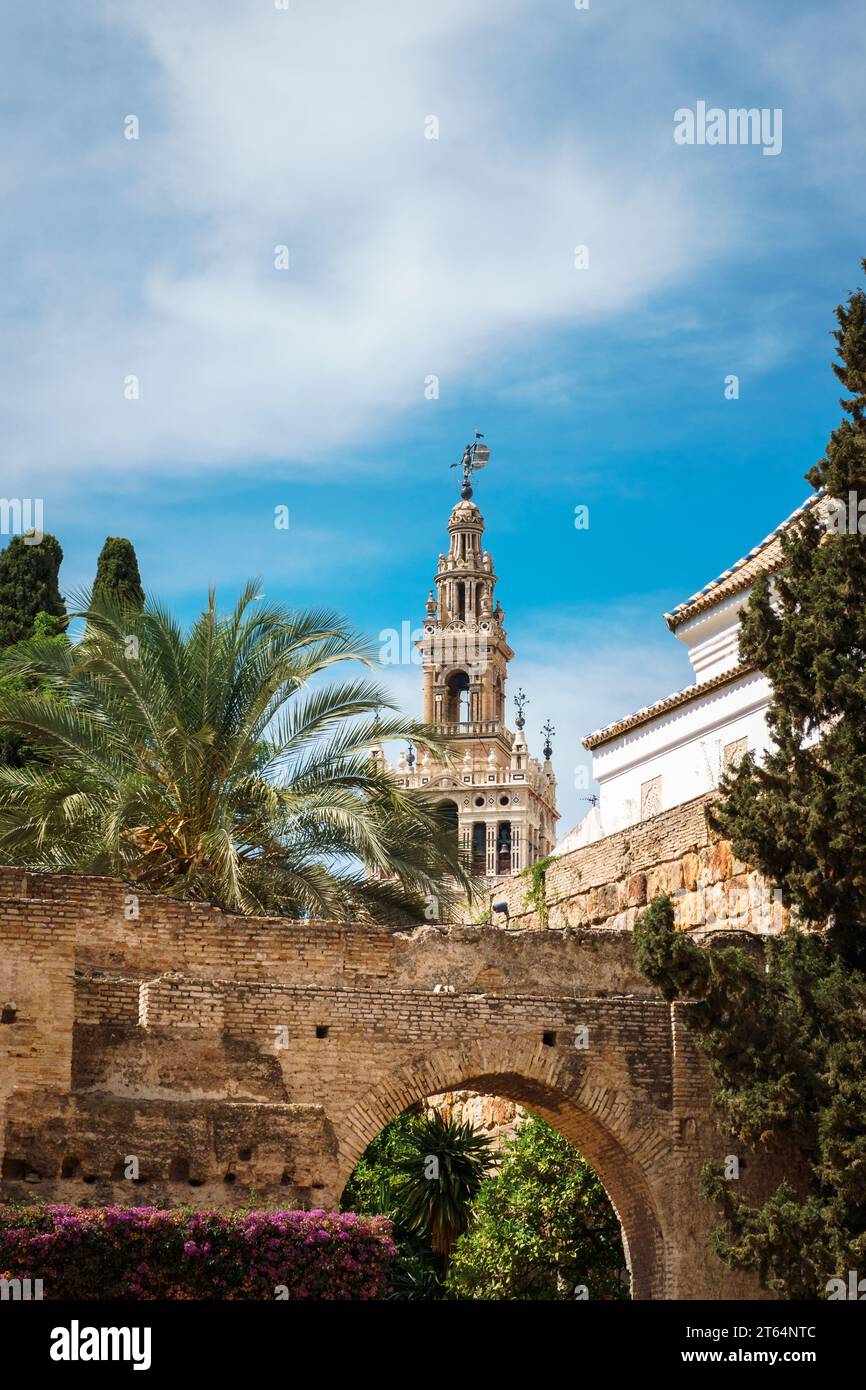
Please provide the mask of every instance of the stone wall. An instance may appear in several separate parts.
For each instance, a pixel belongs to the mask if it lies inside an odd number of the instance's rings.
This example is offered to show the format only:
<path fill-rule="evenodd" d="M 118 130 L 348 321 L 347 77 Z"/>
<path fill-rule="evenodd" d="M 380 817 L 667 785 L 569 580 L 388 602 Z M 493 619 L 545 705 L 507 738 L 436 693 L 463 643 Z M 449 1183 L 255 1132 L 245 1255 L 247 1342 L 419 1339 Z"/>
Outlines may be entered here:
<path fill-rule="evenodd" d="M 437 1111 L 446 1122 L 452 1119 L 459 1124 L 469 1124 L 476 1130 L 486 1135 L 491 1141 L 491 1151 L 496 1159 L 500 1158 L 505 1143 L 514 1136 L 517 1129 L 526 1117 L 527 1113 L 522 1107 L 500 1096 L 483 1095 L 467 1090 L 449 1092 L 427 1098 L 428 1111 Z"/>
<path fill-rule="evenodd" d="M 631 931 L 639 914 L 658 894 L 669 893 L 674 897 L 678 925 L 686 929 L 729 930 L 756 932 L 778 931 L 787 925 L 788 915 L 777 892 L 755 871 L 734 856 L 730 842 L 709 831 L 706 814 L 715 794 L 708 794 L 550 861 L 545 873 L 543 911 L 529 901 L 531 882 L 525 876 L 503 881 L 491 896 L 491 902 L 508 902 L 512 928 L 550 928 L 585 927 Z"/>
<path fill-rule="evenodd" d="M 70 1201 L 333 1207 L 365 1145 L 403 1109 L 430 1096 L 469 1091 L 529 1108 L 567 1135 L 600 1176 L 620 1217 L 636 1297 L 757 1297 L 753 1283 L 730 1274 L 706 1252 L 709 1211 L 698 1195 L 698 1172 L 706 1159 L 733 1151 L 714 1126 L 704 1065 L 683 1025 L 682 1005 L 668 1006 L 636 974 L 632 934 L 606 919 L 606 931 L 580 925 L 528 930 L 429 925 L 406 931 L 395 927 L 234 917 L 209 906 L 141 896 L 116 881 L 0 870 L 0 1078 L 2 1194 Z M 747 1192 L 763 1193 L 774 1172 L 750 1156 L 742 1181 Z M 574 880 L 578 893 L 604 893 L 583 875 Z M 631 875 L 652 873 L 631 855 Z"/>

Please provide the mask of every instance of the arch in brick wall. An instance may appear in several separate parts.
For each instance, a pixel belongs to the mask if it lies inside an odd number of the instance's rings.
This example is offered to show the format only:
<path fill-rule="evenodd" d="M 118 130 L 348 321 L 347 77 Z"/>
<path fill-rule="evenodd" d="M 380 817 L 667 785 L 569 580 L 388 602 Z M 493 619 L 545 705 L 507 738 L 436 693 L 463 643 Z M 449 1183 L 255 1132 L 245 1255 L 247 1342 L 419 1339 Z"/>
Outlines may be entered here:
<path fill-rule="evenodd" d="M 627 1096 L 594 1084 L 588 1075 L 577 1088 L 572 1068 L 553 1050 L 542 1046 L 488 1045 L 469 1042 L 445 1048 L 401 1066 L 359 1100 L 336 1127 L 339 1141 L 338 1191 L 342 1191 L 363 1151 L 382 1129 L 406 1108 L 433 1094 L 462 1089 L 502 1096 L 532 1111 L 571 1141 L 597 1174 L 612 1202 L 621 1226 L 634 1299 L 670 1298 L 671 1278 L 667 1249 L 652 1183 L 662 1181 L 658 1159 L 669 1151 L 669 1136 L 639 1117 Z"/>

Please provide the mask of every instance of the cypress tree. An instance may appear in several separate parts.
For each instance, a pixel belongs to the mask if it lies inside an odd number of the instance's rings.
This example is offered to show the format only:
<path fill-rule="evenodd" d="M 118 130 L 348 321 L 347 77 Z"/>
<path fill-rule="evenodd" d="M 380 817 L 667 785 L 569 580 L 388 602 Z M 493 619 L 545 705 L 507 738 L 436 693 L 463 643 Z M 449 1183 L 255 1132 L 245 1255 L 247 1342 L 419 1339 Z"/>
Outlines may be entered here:
<path fill-rule="evenodd" d="M 144 595 L 135 551 L 131 542 L 127 538 L 107 537 L 99 556 L 92 594 L 93 603 L 106 602 L 142 609 L 144 603 Z"/>
<path fill-rule="evenodd" d="M 669 999 L 688 999 L 686 1018 L 718 1084 L 715 1101 L 730 1135 L 753 1149 L 777 1150 L 789 1173 L 763 1204 L 746 1201 L 716 1165 L 707 1165 L 701 1185 L 723 1216 L 713 1247 L 730 1267 L 756 1271 L 765 1286 L 788 1298 L 827 1297 L 832 1285 L 866 1261 L 866 845 L 866 514 L 866 397 L 866 293 L 858 288 L 836 312 L 837 375 L 847 394 L 840 400 L 845 416 L 807 479 L 824 498 L 782 537 L 782 570 L 757 577 L 741 623 L 740 654 L 770 677 L 773 692 L 766 720 L 775 745 L 760 766 L 750 757 L 722 780 L 722 797 L 709 818 L 732 841 L 735 853 L 782 889 L 796 922 L 782 938 L 757 944 L 759 957 L 731 947 L 702 948 L 674 928 L 673 905 L 659 898 L 643 916 L 636 931 L 639 970 Z"/>
<path fill-rule="evenodd" d="M 24 675 L 16 668 L 19 662 L 27 659 L 39 644 L 51 644 L 60 649 L 68 644 L 62 620 L 42 610 L 34 618 L 32 636 L 19 643 L 15 643 L 3 648 L 0 657 L 0 703 L 5 696 L 37 690 L 48 699 L 52 696 L 48 683 Z M 0 766 L 19 768 L 31 763 L 43 761 L 19 734 L 0 726 Z"/>
<path fill-rule="evenodd" d="M 0 649 L 33 636 L 35 616 L 42 611 L 55 618 L 64 618 L 67 612 L 58 587 L 58 575 L 63 556 L 61 546 L 54 536 L 45 533 L 38 544 L 27 544 L 25 536 L 15 535 L 0 555 Z"/>
<path fill-rule="evenodd" d="M 741 626 L 740 653 L 771 678 L 773 694 L 766 720 L 776 747 L 758 768 L 751 758 L 721 784 L 726 798 L 714 816 L 716 825 L 733 840 L 737 854 L 782 887 L 787 900 L 805 921 L 828 926 L 833 945 L 852 964 L 866 964 L 866 692 L 866 534 L 839 524 L 840 508 L 856 517 L 850 495 L 866 503 L 866 294 L 860 288 L 836 311 L 838 362 L 833 369 L 848 394 L 840 402 L 847 417 L 832 433 L 824 457 L 810 470 L 807 481 L 839 505 L 831 507 L 829 530 L 814 508 L 783 537 L 783 568 L 777 575 L 757 578 Z"/>

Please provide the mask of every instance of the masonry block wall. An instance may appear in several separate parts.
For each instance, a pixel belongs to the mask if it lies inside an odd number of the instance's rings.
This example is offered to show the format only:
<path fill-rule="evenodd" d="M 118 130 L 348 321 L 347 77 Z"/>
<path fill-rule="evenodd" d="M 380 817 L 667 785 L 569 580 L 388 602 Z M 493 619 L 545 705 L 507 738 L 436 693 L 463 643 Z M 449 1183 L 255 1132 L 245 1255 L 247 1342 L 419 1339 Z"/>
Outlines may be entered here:
<path fill-rule="evenodd" d="M 464 926 L 399 927 L 233 917 L 206 905 L 140 895 L 114 880 L 0 870 L 0 1194 L 69 1201 L 220 1205 L 334 1206 L 360 1153 L 385 1124 L 408 1105 L 434 1094 L 467 1089 L 512 1100 L 540 1115 L 571 1138 L 602 1178 L 622 1223 L 636 1297 L 757 1297 L 754 1285 L 726 1271 L 707 1251 L 709 1211 L 698 1195 L 697 1174 L 706 1159 L 732 1151 L 713 1123 L 706 1074 L 679 1015 L 636 975 L 631 931 L 577 926 L 519 930 Z M 774 1177 L 749 1162 L 742 1182 L 757 1193 Z"/>
<path fill-rule="evenodd" d="M 517 877 L 501 880 L 490 902 L 508 902 L 512 927 L 597 927 L 632 930 L 638 916 L 656 896 L 667 892 L 674 900 L 678 925 L 686 929 L 729 930 L 756 932 L 779 931 L 787 925 L 788 913 L 778 892 L 755 871 L 734 856 L 731 843 L 710 831 L 706 813 L 715 796 L 711 793 L 571 852 L 551 859 L 544 874 L 543 910 L 533 900 L 529 878 Z"/>

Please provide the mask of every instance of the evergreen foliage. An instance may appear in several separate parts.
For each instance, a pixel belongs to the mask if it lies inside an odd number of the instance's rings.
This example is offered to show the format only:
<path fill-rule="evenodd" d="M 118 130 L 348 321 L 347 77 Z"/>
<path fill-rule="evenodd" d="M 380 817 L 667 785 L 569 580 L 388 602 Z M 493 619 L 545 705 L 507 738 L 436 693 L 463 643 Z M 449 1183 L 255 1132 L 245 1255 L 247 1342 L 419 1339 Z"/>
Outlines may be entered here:
<path fill-rule="evenodd" d="M 822 499 L 782 536 L 783 567 L 756 579 L 741 624 L 740 655 L 770 677 L 773 692 L 766 720 L 775 745 L 760 766 L 750 756 L 724 778 L 710 821 L 732 840 L 735 853 L 782 889 L 784 899 L 795 911 L 794 926 L 780 939 L 755 944 L 758 953 L 729 948 L 704 949 L 675 929 L 671 900 L 657 899 L 637 926 L 638 967 L 666 998 L 691 1000 L 685 1016 L 710 1062 L 721 1116 L 734 1138 L 753 1149 L 774 1150 L 785 1158 L 789 1173 L 764 1203 L 746 1201 L 717 1166 L 707 1166 L 701 1185 L 723 1215 L 713 1248 L 731 1267 L 756 1271 L 766 1287 L 787 1298 L 826 1297 L 829 1280 L 866 1268 L 866 873 L 866 539 L 856 519 L 866 498 L 866 294 L 859 288 L 837 310 L 835 373 L 845 389 L 843 422 L 832 432 L 824 456 L 806 476 Z"/>
<path fill-rule="evenodd" d="M 758 944 L 751 953 L 735 947 L 705 949 L 674 927 L 673 903 L 661 897 L 643 914 L 636 929 L 638 970 L 668 999 L 689 999 L 685 1017 L 709 1063 L 724 1127 L 736 1141 L 754 1151 L 768 1151 L 784 1158 L 789 1172 L 766 1202 L 754 1206 L 741 1199 L 718 1165 L 707 1165 L 702 1178 L 703 1193 L 718 1203 L 724 1223 L 714 1236 L 714 1250 L 730 1267 L 756 1271 L 766 1288 L 791 1299 L 824 1297 L 829 1279 L 866 1264 L 866 978 L 838 956 L 826 934 L 797 931 Z"/>
<path fill-rule="evenodd" d="M 108 537 L 105 542 L 98 558 L 97 569 L 92 592 L 92 601 L 95 607 L 106 601 L 121 606 L 127 605 L 141 610 L 144 604 L 144 595 L 135 551 L 131 542 L 127 538 Z"/>
<path fill-rule="evenodd" d="M 829 926 L 832 943 L 853 964 L 866 965 L 866 808 L 866 536 L 857 529 L 825 529 L 814 508 L 783 537 L 784 569 L 757 577 L 741 624 L 741 659 L 754 663 L 771 679 L 773 695 L 766 720 L 776 746 L 759 768 L 750 757 L 721 784 L 725 799 L 715 814 L 715 824 L 733 840 L 737 854 L 783 887 L 785 898 L 806 922 Z M 823 459 L 807 475 L 813 487 L 848 506 L 851 492 L 866 504 L 866 295 L 861 288 L 836 310 L 838 329 L 834 334 L 840 359 L 833 369 L 848 393 L 841 402 L 847 418 L 832 433 Z"/>
<path fill-rule="evenodd" d="M 422 1119 L 407 1135 L 395 1162 L 395 1175 L 400 1221 L 410 1231 L 429 1236 L 432 1249 L 446 1263 L 454 1242 L 468 1226 L 471 1206 L 493 1161 L 489 1136 L 475 1130 L 471 1124 L 444 1119 L 436 1112 Z"/>
<path fill-rule="evenodd" d="M 35 618 L 41 611 L 57 619 L 65 618 L 66 609 L 58 587 L 59 570 L 63 557 L 61 546 L 54 536 L 45 533 L 38 544 L 28 543 L 28 537 L 16 534 L 5 549 L 0 552 L 0 649 L 28 639 L 33 635 Z"/>
<path fill-rule="evenodd" d="M 19 673 L 20 666 L 39 650 L 42 643 L 47 642 L 59 649 L 68 643 L 61 620 L 43 611 L 37 614 L 34 620 L 32 636 L 25 641 L 14 644 L 0 654 L 0 706 L 5 697 L 25 693 L 29 690 L 38 690 L 44 697 L 49 695 L 47 684 L 31 677 L 27 678 Z M 15 768 L 23 766 L 37 756 L 33 748 L 19 733 L 0 727 L 0 764 Z M 14 668 L 17 674 L 3 674 L 6 668 Z"/>
<path fill-rule="evenodd" d="M 398 1161 L 406 1155 L 408 1142 L 421 1131 L 425 1119 L 420 1107 L 414 1107 L 399 1115 L 378 1134 L 358 1161 L 343 1194 L 341 1209 L 367 1215 L 387 1216 L 391 1222 L 391 1235 L 397 1250 L 392 1268 L 390 1298 L 402 1300 L 432 1300 L 443 1296 L 442 1261 L 433 1251 L 429 1232 L 412 1230 L 403 1222 L 399 1196 Z"/>
<path fill-rule="evenodd" d="M 576 1297 L 607 1300 L 629 1298 L 623 1276 L 625 1265 L 619 1222 L 598 1177 L 566 1138 L 536 1117 L 529 1117 L 506 1144 L 500 1170 L 485 1182 L 474 1205 L 471 1225 L 454 1247 L 447 1282 L 448 1296 L 461 1299 L 571 1301 Z"/>

